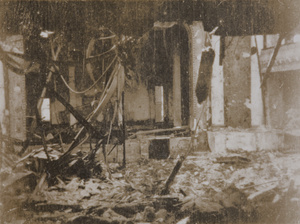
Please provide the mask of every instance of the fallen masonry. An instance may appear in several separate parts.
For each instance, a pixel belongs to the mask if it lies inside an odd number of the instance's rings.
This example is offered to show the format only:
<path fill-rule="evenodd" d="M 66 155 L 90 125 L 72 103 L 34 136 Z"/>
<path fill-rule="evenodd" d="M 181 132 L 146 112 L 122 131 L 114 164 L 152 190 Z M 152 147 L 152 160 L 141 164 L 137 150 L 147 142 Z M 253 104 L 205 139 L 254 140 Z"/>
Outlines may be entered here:
<path fill-rule="evenodd" d="M 161 194 L 165 187 L 168 179 L 179 159 L 153 160 L 144 159 L 134 163 L 128 163 L 126 169 L 120 168 L 119 164 L 109 164 L 109 168 L 102 163 L 86 164 L 85 160 L 78 160 L 79 155 L 72 155 L 75 162 L 71 162 L 69 169 L 57 176 L 53 182 L 40 181 L 42 174 L 35 166 L 47 157 L 42 149 L 28 156 L 13 167 L 8 166 L 1 170 L 1 218 L 4 223 L 136 223 L 239 223 L 243 222 L 266 223 L 293 223 L 300 219 L 299 211 L 300 205 L 300 176 L 299 153 L 285 153 L 277 151 L 262 151 L 249 153 L 239 152 L 225 155 L 202 152 L 193 153 L 185 159 L 169 187 L 167 194 Z M 48 152 L 53 159 L 56 151 L 52 147 Z M 111 172 L 111 180 L 109 176 L 108 168 Z"/>

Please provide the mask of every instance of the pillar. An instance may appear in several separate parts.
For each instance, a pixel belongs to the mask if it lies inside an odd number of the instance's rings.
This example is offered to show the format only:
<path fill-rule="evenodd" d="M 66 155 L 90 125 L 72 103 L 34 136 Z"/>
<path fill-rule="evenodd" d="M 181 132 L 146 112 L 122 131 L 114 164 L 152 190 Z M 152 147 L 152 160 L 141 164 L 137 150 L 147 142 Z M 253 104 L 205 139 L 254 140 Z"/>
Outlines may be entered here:
<path fill-rule="evenodd" d="M 220 55 L 220 36 L 214 36 L 213 34 L 212 39 L 212 46 L 215 52 L 215 57 L 213 65 L 212 75 L 211 86 L 211 105 L 212 121 L 212 125 L 215 126 L 224 126 L 224 83 L 223 70 L 223 66 L 219 65 Z"/>
<path fill-rule="evenodd" d="M 263 107 L 262 92 L 261 88 L 260 73 L 259 63 L 257 54 L 260 54 L 261 50 L 263 47 L 263 36 L 252 36 L 251 39 L 251 47 L 256 47 L 255 38 L 256 38 L 258 46 L 257 45 L 258 50 L 256 54 L 251 55 L 251 126 L 253 127 L 257 127 L 263 125 L 264 120 Z"/>
<path fill-rule="evenodd" d="M 177 48 L 174 52 L 173 57 L 173 109 L 174 125 L 175 127 L 180 126 L 182 125 L 181 112 L 181 74 L 180 57 L 178 49 Z"/>
<path fill-rule="evenodd" d="M 196 87 L 199 69 L 202 51 L 204 47 L 205 41 L 205 33 L 203 25 L 201 21 L 195 21 L 191 24 L 185 24 L 185 27 L 188 33 L 189 40 L 190 64 L 189 68 L 190 82 L 190 121 L 189 119 L 190 127 L 191 131 L 197 131 L 198 128 L 205 129 L 206 125 L 207 116 L 206 118 L 207 107 L 205 103 L 200 105 L 198 103 L 195 91 Z"/>

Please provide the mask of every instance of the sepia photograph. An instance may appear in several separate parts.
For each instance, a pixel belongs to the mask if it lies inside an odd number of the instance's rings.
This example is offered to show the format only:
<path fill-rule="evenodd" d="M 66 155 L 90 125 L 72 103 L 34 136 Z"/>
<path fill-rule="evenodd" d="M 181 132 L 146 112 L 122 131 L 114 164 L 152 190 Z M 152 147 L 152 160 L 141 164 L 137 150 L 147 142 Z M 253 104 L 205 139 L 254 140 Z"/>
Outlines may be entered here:
<path fill-rule="evenodd" d="M 300 0 L 0 0 L 0 224 L 223 224 L 300 224 Z"/>

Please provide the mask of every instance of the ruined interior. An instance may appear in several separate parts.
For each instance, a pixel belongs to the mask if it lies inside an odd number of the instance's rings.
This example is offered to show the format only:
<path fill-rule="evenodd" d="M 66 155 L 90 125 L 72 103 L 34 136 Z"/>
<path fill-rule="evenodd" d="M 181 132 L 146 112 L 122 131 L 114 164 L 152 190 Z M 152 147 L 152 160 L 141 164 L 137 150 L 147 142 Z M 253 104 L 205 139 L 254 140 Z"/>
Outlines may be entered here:
<path fill-rule="evenodd" d="M 300 219 L 300 118 L 300 0 L 243 0 L 148 0 L 50 1 L 0 1 L 0 184 L 0 223 L 203 223 L 298 223 Z"/>

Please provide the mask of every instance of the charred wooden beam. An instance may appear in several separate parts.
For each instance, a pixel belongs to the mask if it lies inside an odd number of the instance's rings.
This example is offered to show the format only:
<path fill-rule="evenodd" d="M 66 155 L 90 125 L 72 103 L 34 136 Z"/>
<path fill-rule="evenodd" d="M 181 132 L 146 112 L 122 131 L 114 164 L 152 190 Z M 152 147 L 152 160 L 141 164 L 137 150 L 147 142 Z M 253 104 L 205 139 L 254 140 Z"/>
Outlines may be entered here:
<path fill-rule="evenodd" d="M 285 36 L 285 34 L 280 34 L 279 39 L 278 37 L 277 43 L 272 53 L 270 60 L 269 60 L 265 74 L 263 77 L 262 86 L 265 85 L 266 82 L 271 72 L 272 68 L 274 64 L 280 48 L 281 47 L 281 43 Z"/>
<path fill-rule="evenodd" d="M 91 135 L 101 136 L 101 133 L 96 130 L 79 112 L 69 103 L 57 92 L 53 88 L 49 86 L 48 88 L 50 93 L 60 102 L 64 105 L 69 112 L 77 119 L 77 121 L 85 127 L 89 133 L 93 134 Z"/>
<path fill-rule="evenodd" d="M 268 105 L 268 88 L 267 81 L 270 75 L 271 71 L 276 59 L 278 53 L 281 46 L 281 43 L 285 36 L 285 34 L 281 33 L 279 37 L 276 45 L 273 51 L 270 59 L 268 63 L 267 68 L 265 73 L 262 77 L 261 87 L 262 91 L 264 116 L 265 116 L 264 121 L 265 119 L 265 124 L 268 125 L 270 124 L 270 109 Z"/>
<path fill-rule="evenodd" d="M 125 105 L 125 95 L 123 90 L 122 95 L 122 128 L 123 136 L 122 134 L 123 138 L 123 167 L 127 166 L 126 165 L 126 143 L 125 145 L 126 141 L 126 132 L 125 115 L 125 111 L 124 113 Z"/>
<path fill-rule="evenodd" d="M 184 160 L 185 160 L 186 157 L 185 156 L 181 156 L 174 167 L 169 177 L 168 178 L 162 191 L 161 190 L 161 195 L 167 195 L 169 193 L 169 189 L 174 180 L 182 165 Z"/>

